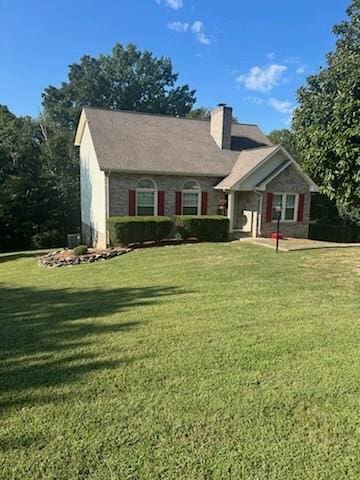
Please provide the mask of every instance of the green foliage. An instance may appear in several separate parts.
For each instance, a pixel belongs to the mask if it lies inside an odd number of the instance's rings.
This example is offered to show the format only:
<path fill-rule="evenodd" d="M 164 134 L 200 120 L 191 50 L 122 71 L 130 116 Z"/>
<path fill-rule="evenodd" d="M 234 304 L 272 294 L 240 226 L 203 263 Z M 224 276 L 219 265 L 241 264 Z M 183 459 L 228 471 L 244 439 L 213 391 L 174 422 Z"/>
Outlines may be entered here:
<path fill-rule="evenodd" d="M 176 86 L 178 74 L 174 73 L 171 60 L 165 57 L 156 58 L 147 50 L 141 51 L 132 43 L 125 47 L 117 43 L 109 55 L 102 54 L 97 59 L 87 55 L 82 57 L 80 63 L 75 63 L 69 66 L 68 81 L 62 83 L 60 89 L 50 85 L 43 93 L 43 104 L 46 117 L 56 125 L 73 131 L 76 127 L 82 107 L 88 106 L 153 113 L 159 113 L 177 116 L 185 116 L 191 109 L 195 101 L 195 91 L 189 89 L 189 85 Z"/>
<path fill-rule="evenodd" d="M 154 241 L 159 241 L 169 236 L 174 223 L 169 217 L 159 216 L 143 216 L 132 217 L 110 217 L 107 222 L 108 230 L 109 228 L 110 240 L 112 245 L 127 244 L 135 242 Z"/>
<path fill-rule="evenodd" d="M 186 118 L 190 119 L 209 120 L 210 120 L 210 118 L 211 110 L 205 107 L 200 107 L 191 110 L 186 114 Z"/>
<path fill-rule="evenodd" d="M 331 200 L 327 195 L 317 192 L 311 195 L 311 202 L 310 221 L 321 224 L 326 224 L 339 225 L 344 223 L 344 221 L 339 214 L 336 204 L 335 200 Z"/>
<path fill-rule="evenodd" d="M 334 51 L 327 56 L 327 66 L 314 75 L 308 77 L 307 84 L 298 91 L 299 106 L 295 112 L 293 126 L 296 139 L 297 150 L 301 155 L 302 163 L 313 178 L 321 187 L 321 191 L 332 199 L 336 199 L 338 206 L 345 217 L 360 222 L 360 61 L 360 0 L 354 0 L 347 11 L 349 19 L 334 27 L 333 31 L 337 37 L 336 47 Z"/>
<path fill-rule="evenodd" d="M 201 216 L 182 215 L 176 217 L 176 225 L 179 232 L 184 238 L 195 237 L 201 241 L 220 242 L 228 241 L 229 231 L 229 219 L 226 217 L 217 215 Z"/>
<path fill-rule="evenodd" d="M 71 143 L 69 132 L 54 131 L 46 128 L 43 122 L 35 121 L 28 117 L 16 117 L 4 105 L 0 107 L 0 250 L 49 246 L 57 246 L 64 244 L 66 235 L 69 231 L 76 231 L 79 227 L 79 196 L 78 165 Z"/>
<path fill-rule="evenodd" d="M 342 243 L 360 242 L 360 227 L 347 225 L 310 224 L 309 233 L 309 238 L 315 240 L 319 240 L 333 242 L 344 242 Z"/>
<path fill-rule="evenodd" d="M 190 119 L 209 120 L 210 120 L 211 115 L 211 111 L 212 109 L 202 106 L 191 110 L 186 114 L 186 118 Z M 237 118 L 238 117 L 232 116 L 232 121 L 235 123 L 239 123 L 239 122 Z"/>
<path fill-rule="evenodd" d="M 77 256 L 85 255 L 88 251 L 88 249 L 87 245 L 77 245 L 73 250 L 74 255 Z"/>
<path fill-rule="evenodd" d="M 296 141 L 295 136 L 293 132 L 287 129 L 281 129 L 279 130 L 273 130 L 268 136 L 271 142 L 276 145 L 280 144 L 291 154 L 296 161 L 301 157 L 297 154 Z"/>

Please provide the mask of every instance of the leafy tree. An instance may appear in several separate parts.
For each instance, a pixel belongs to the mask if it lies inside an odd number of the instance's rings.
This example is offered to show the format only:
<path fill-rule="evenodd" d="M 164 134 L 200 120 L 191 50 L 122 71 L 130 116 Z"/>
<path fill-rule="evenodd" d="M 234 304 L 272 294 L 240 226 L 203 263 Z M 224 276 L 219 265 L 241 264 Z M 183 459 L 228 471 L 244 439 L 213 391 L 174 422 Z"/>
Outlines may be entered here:
<path fill-rule="evenodd" d="M 6 250 L 46 246 L 55 246 L 64 243 L 66 233 L 77 228 L 79 224 L 78 205 L 78 162 L 73 162 L 74 148 L 69 151 L 69 132 L 55 131 L 48 138 L 44 130 L 44 126 L 28 117 L 17 117 L 4 106 L 0 106 L 0 180 L 1 184 L 0 195 L 0 250 Z"/>
<path fill-rule="evenodd" d="M 293 156 L 295 160 L 299 159 L 297 152 L 294 133 L 287 129 L 282 129 L 278 130 L 274 130 L 267 136 L 273 144 L 279 144 L 283 145 L 286 150 Z"/>
<path fill-rule="evenodd" d="M 321 187 L 321 191 L 331 198 L 336 200 L 342 215 L 352 221 L 360 222 L 360 55 L 360 0 L 354 0 L 347 10 L 348 19 L 335 26 L 333 31 L 337 37 L 336 49 L 327 55 L 327 66 L 314 75 L 308 77 L 306 85 L 298 90 L 298 96 L 299 106 L 295 112 L 293 125 L 297 148 L 301 155 L 303 165 Z"/>
<path fill-rule="evenodd" d="M 39 198 L 41 189 L 41 183 L 39 179 L 41 175 L 41 168 L 38 160 L 40 152 L 40 131 L 37 127 L 35 122 L 28 117 L 18 118 L 8 110 L 6 106 L 0 106 L 0 181 L 1 185 L 0 194 L 0 249 L 8 249 L 26 247 L 31 245 L 31 238 L 36 230 L 36 224 L 39 218 L 35 218 L 42 210 L 36 211 L 35 205 L 40 206 Z"/>
<path fill-rule="evenodd" d="M 209 120 L 210 120 L 210 118 L 211 110 L 205 107 L 201 106 L 201 107 L 190 110 L 186 115 L 186 118 L 192 119 Z"/>
<path fill-rule="evenodd" d="M 126 47 L 116 43 L 110 55 L 100 55 L 97 59 L 86 55 L 82 57 L 80 63 L 75 63 L 69 66 L 68 81 L 62 83 L 60 89 L 50 85 L 43 93 L 43 103 L 45 116 L 49 122 L 56 126 L 72 130 L 76 127 L 81 109 L 85 106 L 99 107 L 113 109 L 120 109 L 143 112 L 168 114 L 176 116 L 185 116 L 191 109 L 195 101 L 195 91 L 189 89 L 189 85 L 175 86 L 179 75 L 173 72 L 171 59 L 163 57 L 157 58 L 149 51 L 141 51 L 131 44 Z"/>
<path fill-rule="evenodd" d="M 191 110 L 186 114 L 186 118 L 192 119 L 209 120 L 210 120 L 211 114 L 211 110 L 213 110 L 206 107 L 202 106 Z M 238 118 L 233 115 L 231 120 L 235 123 L 239 123 Z"/>

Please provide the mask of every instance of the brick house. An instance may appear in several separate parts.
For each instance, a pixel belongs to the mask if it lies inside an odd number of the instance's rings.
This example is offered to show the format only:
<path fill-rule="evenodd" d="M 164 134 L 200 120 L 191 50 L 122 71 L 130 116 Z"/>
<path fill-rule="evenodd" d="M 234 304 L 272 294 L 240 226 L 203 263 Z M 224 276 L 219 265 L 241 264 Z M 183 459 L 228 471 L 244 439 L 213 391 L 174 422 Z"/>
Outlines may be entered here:
<path fill-rule="evenodd" d="M 285 236 L 308 237 L 311 192 L 318 190 L 315 184 L 281 145 L 273 145 L 256 125 L 233 123 L 232 118 L 232 107 L 220 105 L 211 114 L 210 121 L 187 119 L 158 115 L 90 108 L 84 108 L 81 114 L 74 144 L 80 147 L 80 168 L 82 233 L 84 242 L 100 247 L 108 245 L 106 221 L 109 216 L 120 215 L 191 215 L 222 214 L 227 215 L 230 221 L 230 231 L 234 237 L 247 236 L 268 236 L 275 230 L 276 213 L 275 206 L 281 206 L 281 231 Z"/>

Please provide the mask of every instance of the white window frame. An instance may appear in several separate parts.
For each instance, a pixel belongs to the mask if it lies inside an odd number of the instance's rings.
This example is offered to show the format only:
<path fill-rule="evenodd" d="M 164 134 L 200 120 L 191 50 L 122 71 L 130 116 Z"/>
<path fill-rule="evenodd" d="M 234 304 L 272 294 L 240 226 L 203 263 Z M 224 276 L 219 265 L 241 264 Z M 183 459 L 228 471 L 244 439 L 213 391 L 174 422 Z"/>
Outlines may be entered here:
<path fill-rule="evenodd" d="M 154 193 L 154 212 L 153 216 L 157 216 L 158 214 L 158 191 L 156 182 L 152 179 L 148 177 L 144 178 L 141 178 L 137 183 L 138 186 L 142 181 L 146 180 L 151 181 L 154 187 L 152 188 L 142 188 L 137 186 L 136 188 L 135 201 L 135 210 L 136 216 L 144 216 L 138 214 L 138 192 L 150 192 Z"/>
<path fill-rule="evenodd" d="M 184 200 L 184 194 L 189 193 L 194 194 L 192 193 L 196 193 L 198 194 L 198 198 L 197 211 L 196 216 L 202 215 L 201 214 L 201 196 L 202 198 L 201 191 L 201 187 L 198 181 L 194 179 L 188 179 L 184 182 L 183 187 L 190 181 L 195 183 L 198 187 L 198 189 L 186 189 L 182 188 L 181 203 L 181 211 L 182 215 L 186 215 L 188 214 L 184 214 L 184 203 L 183 198 Z"/>
<path fill-rule="evenodd" d="M 281 216 L 280 221 L 284 223 L 296 223 L 297 221 L 298 210 L 299 200 L 299 194 L 294 192 L 273 192 L 273 200 L 275 195 L 281 195 L 282 197 L 282 205 Z M 288 195 L 295 195 L 294 214 L 294 218 L 289 220 L 285 220 L 286 202 L 286 196 Z M 276 223 L 277 221 L 278 220 L 272 218 L 272 223 Z M 272 203 L 271 218 L 273 211 L 274 206 Z"/>

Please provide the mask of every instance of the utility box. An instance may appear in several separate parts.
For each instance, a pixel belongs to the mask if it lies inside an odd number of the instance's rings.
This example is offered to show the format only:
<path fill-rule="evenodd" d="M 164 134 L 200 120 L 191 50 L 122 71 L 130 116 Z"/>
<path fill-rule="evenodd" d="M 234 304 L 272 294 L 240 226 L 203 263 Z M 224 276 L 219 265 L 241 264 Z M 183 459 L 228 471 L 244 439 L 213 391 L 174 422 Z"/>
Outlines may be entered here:
<path fill-rule="evenodd" d="M 76 233 L 77 234 L 68 234 L 67 237 L 67 246 L 72 249 L 81 244 L 81 235 Z"/>

